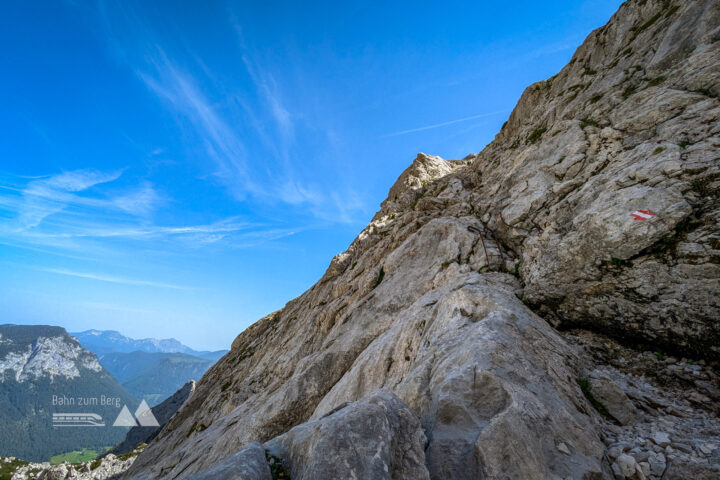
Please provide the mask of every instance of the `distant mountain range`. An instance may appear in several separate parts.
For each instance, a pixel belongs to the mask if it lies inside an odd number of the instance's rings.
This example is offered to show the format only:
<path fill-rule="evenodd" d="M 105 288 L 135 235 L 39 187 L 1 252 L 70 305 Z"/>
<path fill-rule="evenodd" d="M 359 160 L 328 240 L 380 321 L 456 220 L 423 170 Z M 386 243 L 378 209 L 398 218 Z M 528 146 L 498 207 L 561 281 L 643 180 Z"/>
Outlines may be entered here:
<path fill-rule="evenodd" d="M 98 355 L 101 364 L 117 379 L 130 394 L 139 399 L 145 399 L 150 406 L 156 405 L 173 394 L 189 380 L 198 380 L 216 362 L 184 353 L 172 353 L 136 351 L 131 353 L 115 352 Z"/>
<path fill-rule="evenodd" d="M 190 380 L 199 380 L 202 376 L 227 350 L 209 351 L 197 351 L 172 338 L 159 340 L 154 338 L 134 339 L 112 330 L 88 330 L 71 334 L 79 340 L 83 347 L 97 354 L 100 362 L 123 386 L 130 394 L 139 399 L 145 399 L 150 406 L 155 406 L 174 393 Z"/>
<path fill-rule="evenodd" d="M 92 329 L 81 332 L 69 333 L 79 340 L 83 347 L 97 354 L 101 354 L 114 352 L 127 353 L 138 351 L 152 353 L 183 353 L 210 360 L 214 362 L 225 354 L 228 350 L 206 351 L 196 351 L 173 338 L 165 339 L 156 339 L 152 338 L 134 339 L 123 335 L 117 331 L 111 330 L 96 330 Z"/>
<path fill-rule="evenodd" d="M 134 411 L 138 403 L 98 361 L 96 355 L 85 349 L 61 327 L 42 325 L 23 326 L 15 325 L 0 325 L 0 455 L 19 457 L 26 460 L 45 461 L 54 455 L 85 448 L 99 450 L 116 444 L 124 438 L 128 429 L 111 426 L 124 404 Z M 105 425 L 69 427 L 67 423 L 61 426 L 60 419 L 52 414 L 94 414 L 89 423 Z"/>

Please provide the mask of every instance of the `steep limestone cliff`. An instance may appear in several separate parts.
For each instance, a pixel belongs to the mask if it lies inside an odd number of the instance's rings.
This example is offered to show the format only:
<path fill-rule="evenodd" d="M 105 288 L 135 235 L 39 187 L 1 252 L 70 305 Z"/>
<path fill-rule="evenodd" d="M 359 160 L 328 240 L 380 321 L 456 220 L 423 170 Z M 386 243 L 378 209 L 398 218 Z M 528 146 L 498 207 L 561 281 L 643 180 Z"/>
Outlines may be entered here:
<path fill-rule="evenodd" d="M 627 1 L 607 25 L 593 32 L 558 75 L 528 87 L 497 139 L 473 160 L 473 169 L 482 183 L 475 208 L 521 258 L 519 270 L 525 285 L 525 299 L 547 319 L 557 324 L 591 327 L 619 336 L 634 337 L 677 351 L 718 359 L 720 355 L 720 206 L 718 202 L 720 110 L 720 7 L 716 1 Z M 637 209 L 649 210 L 656 215 L 649 221 L 637 221 L 629 214 Z"/>
<path fill-rule="evenodd" d="M 496 139 L 480 153 L 455 162 L 420 154 L 391 189 L 379 212 L 345 252 L 336 256 L 319 282 L 279 311 L 266 316 L 237 337 L 230 352 L 205 374 L 195 393 L 133 465 L 125 478 L 220 478 L 224 471 L 244 472 L 239 478 L 268 478 L 282 468 L 294 478 L 613 478 L 680 478 L 692 471 L 695 478 L 713 478 L 720 468 L 719 425 L 710 405 L 720 394 L 714 369 L 680 361 L 681 371 L 699 372 L 688 377 L 700 400 L 673 399 L 675 383 L 664 393 L 632 371 L 626 358 L 638 353 L 615 344 L 612 337 L 712 361 L 719 359 L 720 275 L 719 185 L 720 0 L 671 1 L 632 0 L 625 3 L 607 25 L 593 32 L 557 76 L 529 87 Z M 552 327 L 590 329 L 608 336 L 594 341 L 581 331 L 562 335 Z M 670 440 L 662 436 L 669 415 L 678 419 Z M 651 211 L 650 220 L 636 220 L 631 214 L 637 210 Z M 680 434 L 696 437 L 683 444 Z"/>

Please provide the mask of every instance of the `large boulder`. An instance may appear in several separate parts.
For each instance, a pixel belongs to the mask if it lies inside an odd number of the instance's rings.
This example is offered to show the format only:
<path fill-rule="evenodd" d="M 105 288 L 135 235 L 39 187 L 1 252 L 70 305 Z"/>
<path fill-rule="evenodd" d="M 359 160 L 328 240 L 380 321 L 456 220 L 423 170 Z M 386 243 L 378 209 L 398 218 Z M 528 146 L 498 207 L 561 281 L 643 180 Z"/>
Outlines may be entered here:
<path fill-rule="evenodd" d="M 189 480 L 272 480 L 272 474 L 266 458 L 266 452 L 262 445 L 256 442 L 247 445 L 231 456 L 218 462 L 211 468 L 205 471 L 191 476 Z"/>
<path fill-rule="evenodd" d="M 353 403 L 341 405 L 323 417 L 307 422 L 268 442 L 266 447 L 272 456 L 281 460 L 284 467 L 288 469 L 291 478 L 299 480 L 346 478 L 356 478 L 406 480 L 421 480 L 430 478 L 425 463 L 425 436 L 418 419 L 396 396 L 383 392 L 378 392 Z"/>
<path fill-rule="evenodd" d="M 599 401 L 605 408 L 608 414 L 621 425 L 630 425 L 638 421 L 638 411 L 632 402 L 621 388 L 608 376 L 597 370 L 591 373 L 589 380 L 591 390 L 593 397 Z"/>

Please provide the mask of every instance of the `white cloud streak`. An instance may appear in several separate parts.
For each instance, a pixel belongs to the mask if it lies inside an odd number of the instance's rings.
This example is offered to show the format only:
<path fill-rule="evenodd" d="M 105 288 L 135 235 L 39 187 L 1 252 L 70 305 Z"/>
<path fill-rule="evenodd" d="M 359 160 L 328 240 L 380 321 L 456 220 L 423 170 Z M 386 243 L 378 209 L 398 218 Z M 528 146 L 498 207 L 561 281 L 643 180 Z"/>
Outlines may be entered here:
<path fill-rule="evenodd" d="M 22 199 L 19 211 L 19 222 L 23 228 L 32 228 L 37 226 L 47 217 L 62 210 L 69 204 L 87 204 L 97 203 L 93 199 L 81 197 L 75 194 L 97 185 L 114 181 L 120 177 L 122 171 L 105 173 L 89 170 L 78 170 L 60 174 L 29 182 L 22 190 Z"/>
<path fill-rule="evenodd" d="M 49 273 L 86 279 L 104 282 L 135 286 L 161 288 L 181 290 L 190 290 L 190 288 L 178 285 L 158 282 L 134 279 L 123 277 L 75 271 L 63 269 L 47 268 L 43 268 L 39 270 Z"/>
<path fill-rule="evenodd" d="M 112 187 L 114 195 L 108 195 L 106 191 L 112 182 L 120 178 L 121 172 L 104 172 L 82 170 L 34 178 L 0 175 L 0 244 L 73 258 L 97 258 L 112 257 L 114 252 L 128 252 L 138 248 L 161 251 L 165 253 L 176 253 L 216 244 L 231 248 L 244 248 L 291 235 L 307 227 L 282 228 L 271 222 L 249 222 L 235 215 L 207 224 L 183 225 L 158 225 L 152 222 L 150 216 L 157 206 L 165 202 L 149 183 L 144 183 L 139 187 L 124 188 Z"/>
<path fill-rule="evenodd" d="M 503 110 L 495 111 L 462 118 L 415 128 L 406 130 L 398 131 L 380 136 L 384 138 L 404 135 L 408 134 L 442 127 L 459 123 L 495 115 L 509 112 L 509 110 L 505 109 Z"/>

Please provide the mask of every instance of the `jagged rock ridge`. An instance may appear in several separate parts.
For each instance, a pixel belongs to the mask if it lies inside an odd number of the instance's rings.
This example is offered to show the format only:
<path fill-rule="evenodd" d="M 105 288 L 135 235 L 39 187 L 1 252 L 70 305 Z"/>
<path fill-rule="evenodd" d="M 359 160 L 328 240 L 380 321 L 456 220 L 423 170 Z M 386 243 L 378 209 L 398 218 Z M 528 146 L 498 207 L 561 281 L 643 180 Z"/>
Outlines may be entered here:
<path fill-rule="evenodd" d="M 696 371 L 686 381 L 699 400 L 658 398 L 660 388 L 643 380 L 627 360 L 588 355 L 581 336 L 559 334 L 545 319 L 557 327 L 584 327 L 626 341 L 639 339 L 656 348 L 717 361 L 720 309 L 719 152 L 720 1 L 630 1 L 624 4 L 607 25 L 593 32 L 557 76 L 529 87 L 498 136 L 484 151 L 457 162 L 421 154 L 393 186 L 380 211 L 345 252 L 335 257 L 321 281 L 281 310 L 266 316 L 237 337 L 230 352 L 205 374 L 196 392 L 130 469 L 125 478 L 215 478 L 232 465 L 248 467 L 245 478 L 267 478 L 279 465 L 295 478 L 332 478 L 373 473 L 373 478 L 512 478 L 541 479 L 589 478 L 716 478 L 720 463 L 719 426 L 711 404 L 720 394 L 714 370 L 683 360 L 681 370 Z M 649 220 L 634 220 L 635 210 L 651 211 Z M 373 448 L 343 449 L 358 439 Z M 269 464 L 258 462 L 264 451 Z"/>

